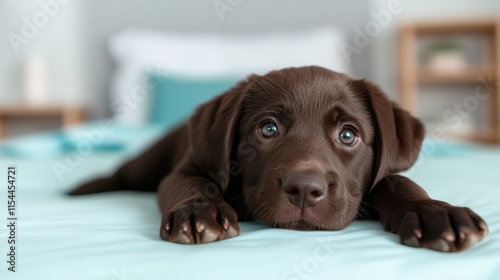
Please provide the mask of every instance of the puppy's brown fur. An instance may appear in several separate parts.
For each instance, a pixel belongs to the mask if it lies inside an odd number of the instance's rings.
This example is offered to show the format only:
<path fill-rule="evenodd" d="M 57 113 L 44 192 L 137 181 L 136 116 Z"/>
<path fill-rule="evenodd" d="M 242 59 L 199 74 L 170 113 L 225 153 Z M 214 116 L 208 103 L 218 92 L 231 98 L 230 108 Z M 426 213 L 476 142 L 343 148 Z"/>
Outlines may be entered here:
<path fill-rule="evenodd" d="M 341 230 L 358 218 L 379 218 L 386 230 L 399 234 L 402 244 L 418 247 L 424 247 L 441 251 L 459 251 L 471 246 L 487 235 L 487 229 L 483 220 L 468 208 L 454 207 L 444 202 L 433 200 L 413 181 L 395 174 L 411 167 L 417 159 L 424 135 L 423 124 L 386 98 L 379 88 L 369 82 L 317 67 L 302 67 L 274 71 L 262 76 L 253 75 L 218 97 L 200 107 L 187 123 L 168 135 L 144 154 L 121 167 L 112 177 L 90 182 L 73 191 L 74 195 L 115 190 L 129 190 L 158 191 L 158 200 L 163 217 L 159 235 L 165 240 L 180 243 L 203 243 L 232 237 L 239 233 L 238 220 L 259 220 L 273 226 L 301 230 Z"/>

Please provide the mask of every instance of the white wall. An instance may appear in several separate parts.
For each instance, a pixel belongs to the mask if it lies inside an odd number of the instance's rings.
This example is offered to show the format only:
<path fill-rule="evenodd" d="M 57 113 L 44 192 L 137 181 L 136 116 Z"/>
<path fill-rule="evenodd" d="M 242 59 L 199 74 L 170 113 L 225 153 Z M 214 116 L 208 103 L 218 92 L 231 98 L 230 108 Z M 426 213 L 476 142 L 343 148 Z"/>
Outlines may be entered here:
<path fill-rule="evenodd" d="M 333 25 L 344 29 L 351 39 L 354 27 L 363 23 L 369 9 L 368 0 L 340 1 L 323 0 L 303 1 L 275 0 L 245 0 L 232 11 L 224 14 L 224 20 L 220 19 L 212 4 L 214 0 L 184 0 L 180 1 L 140 0 L 63 0 L 69 1 L 38 35 L 30 41 L 28 47 L 16 56 L 8 45 L 8 40 L 3 40 L 0 44 L 0 101 L 18 99 L 21 91 L 21 64 L 31 49 L 38 49 L 47 56 L 51 64 L 53 95 L 54 100 L 84 100 L 89 105 L 93 117 L 102 117 L 110 114 L 109 106 L 110 102 L 108 92 L 110 74 L 113 69 L 113 63 L 107 54 L 106 42 L 109 36 L 125 28 L 133 27 L 195 33 L 220 33 L 237 34 L 295 30 L 327 25 Z M 31 17 L 39 8 L 38 1 L 44 2 L 56 0 L 0 0 L 0 33 L 4 39 L 8 32 L 20 32 L 23 17 Z M 354 75 L 361 77 L 369 76 L 369 69 L 365 66 L 369 60 L 370 51 L 365 50 L 353 57 L 352 66 Z"/>
<path fill-rule="evenodd" d="M 83 39 L 80 35 L 82 19 L 82 1 L 70 1 L 65 5 L 58 4 L 59 10 L 55 6 L 51 6 L 52 16 L 47 16 L 48 20 L 44 24 L 44 16 L 37 16 L 38 28 L 32 17 L 46 13 L 36 0 L 5 0 L 0 2 L 0 30 L 2 37 L 0 44 L 0 99 L 1 103 L 19 101 L 23 92 L 23 68 L 26 60 L 31 54 L 36 53 L 43 55 L 49 65 L 48 70 L 50 97 L 54 102 L 72 102 L 85 101 L 88 95 L 87 84 L 82 66 L 85 59 L 82 55 Z M 24 22 L 23 18 L 28 19 L 38 31 L 33 32 L 33 28 L 28 34 L 33 34 L 32 38 L 27 38 L 23 34 L 23 27 L 29 25 Z M 8 36 L 13 33 L 28 39 L 26 43 L 12 44 Z"/>

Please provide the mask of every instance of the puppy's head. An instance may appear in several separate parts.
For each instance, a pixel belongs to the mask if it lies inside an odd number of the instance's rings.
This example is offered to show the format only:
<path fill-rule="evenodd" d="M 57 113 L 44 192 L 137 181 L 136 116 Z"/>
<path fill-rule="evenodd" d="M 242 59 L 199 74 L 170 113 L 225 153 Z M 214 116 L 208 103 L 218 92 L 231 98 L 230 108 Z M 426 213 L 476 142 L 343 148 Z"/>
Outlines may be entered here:
<path fill-rule="evenodd" d="M 421 123 L 387 99 L 381 91 L 371 83 L 318 67 L 303 67 L 274 71 L 262 76 L 253 75 L 220 97 L 201 107 L 191 120 L 191 143 L 196 163 L 209 174 L 218 174 L 218 182 L 223 193 L 232 192 L 239 187 L 245 208 L 255 219 L 279 227 L 304 230 L 315 229 L 339 230 L 345 227 L 355 219 L 363 196 L 380 180 L 389 174 L 408 169 L 416 160 L 423 136 L 423 129 Z M 232 186 L 230 178 L 238 178 L 238 186 Z"/>

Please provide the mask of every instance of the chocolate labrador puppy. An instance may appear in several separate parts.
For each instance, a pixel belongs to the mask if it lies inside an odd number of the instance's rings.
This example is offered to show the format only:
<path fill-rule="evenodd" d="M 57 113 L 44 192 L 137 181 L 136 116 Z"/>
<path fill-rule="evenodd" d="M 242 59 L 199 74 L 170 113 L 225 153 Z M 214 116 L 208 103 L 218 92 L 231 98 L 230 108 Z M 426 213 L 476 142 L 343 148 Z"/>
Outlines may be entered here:
<path fill-rule="evenodd" d="M 319 67 L 312 66 L 273 71 L 263 76 L 252 75 L 226 92 L 200 107 L 188 122 L 166 136 L 146 152 L 123 166 L 112 177 L 95 180 L 76 189 L 70 194 L 77 195 L 118 190 L 156 191 L 162 215 L 160 235 L 163 240 L 184 244 L 205 243 L 229 238 L 239 234 L 238 220 L 258 220 L 275 227 L 300 230 L 340 230 L 351 224 L 356 218 L 379 219 L 386 230 L 398 234 L 402 244 L 449 252 L 461 251 L 480 241 L 487 235 L 487 226 L 481 218 L 468 208 L 453 206 L 445 202 L 433 200 L 414 181 L 396 174 L 411 167 L 417 159 L 424 135 L 423 124 L 386 98 L 382 91 L 372 83 Z"/>

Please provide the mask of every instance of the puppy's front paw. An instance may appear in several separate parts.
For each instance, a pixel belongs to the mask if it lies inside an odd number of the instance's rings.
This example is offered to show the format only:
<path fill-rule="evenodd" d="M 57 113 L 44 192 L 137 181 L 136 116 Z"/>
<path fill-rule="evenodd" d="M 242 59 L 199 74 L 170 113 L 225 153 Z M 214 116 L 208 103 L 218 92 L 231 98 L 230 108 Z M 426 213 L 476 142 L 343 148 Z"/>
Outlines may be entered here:
<path fill-rule="evenodd" d="M 409 246 L 427 248 L 444 252 L 457 252 L 467 249 L 481 240 L 489 233 L 485 222 L 478 215 L 468 208 L 464 207 L 455 207 L 443 202 L 437 201 L 431 201 L 429 202 L 423 202 L 404 214 L 399 222 L 398 231 L 400 237 L 401 243 Z"/>
<path fill-rule="evenodd" d="M 239 234 L 240 230 L 237 221 L 237 213 L 227 203 L 217 200 L 208 200 L 203 202 L 195 201 L 189 202 L 184 206 L 177 210 L 167 214 L 162 218 L 162 222 L 160 230 L 160 235 L 163 240 L 184 244 L 193 244 L 208 243 L 233 237 Z"/>

